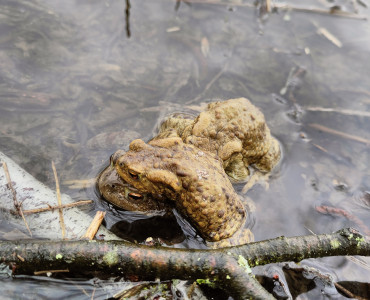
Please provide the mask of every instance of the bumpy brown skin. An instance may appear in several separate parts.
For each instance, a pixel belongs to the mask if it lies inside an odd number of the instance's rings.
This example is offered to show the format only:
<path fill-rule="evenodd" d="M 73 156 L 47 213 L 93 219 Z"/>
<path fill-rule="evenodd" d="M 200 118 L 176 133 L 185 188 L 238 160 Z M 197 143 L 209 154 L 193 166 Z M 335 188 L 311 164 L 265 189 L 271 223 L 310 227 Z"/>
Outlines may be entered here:
<path fill-rule="evenodd" d="M 113 162 L 100 173 L 97 183 L 98 190 L 105 200 L 122 209 L 130 211 L 135 211 L 147 214 L 154 214 L 166 212 L 169 208 L 168 204 L 162 201 L 155 199 L 146 193 L 141 193 L 135 188 L 124 181 L 122 179 L 117 172 L 115 166 Z"/>
<path fill-rule="evenodd" d="M 258 170 L 269 172 L 278 162 L 280 158 L 280 149 L 279 144 L 276 139 L 271 136 L 270 131 L 266 124 L 264 116 L 258 108 L 253 105 L 250 101 L 244 98 L 238 98 L 224 101 L 210 103 L 205 111 L 201 112 L 197 118 L 192 121 L 179 115 L 171 117 L 164 121 L 161 126 L 158 138 L 162 138 L 168 136 L 180 136 L 185 143 L 193 145 L 202 150 L 206 150 L 215 153 L 222 159 L 224 168 L 227 174 L 236 181 L 241 181 L 245 180 L 249 174 L 249 166 L 253 164 Z"/>
<path fill-rule="evenodd" d="M 151 193 L 154 197 L 160 199 L 164 197 L 174 200 L 177 208 L 198 230 L 205 239 L 211 241 L 218 241 L 232 236 L 244 223 L 246 216 L 246 212 L 240 200 L 223 169 L 221 161 L 214 155 L 208 152 L 200 150 L 191 145 L 184 144 L 180 137 L 153 140 L 147 144 L 141 140 L 133 140 L 130 145 L 130 150 L 117 159 L 116 168 L 119 175 L 126 181 L 134 186 L 141 192 Z"/>

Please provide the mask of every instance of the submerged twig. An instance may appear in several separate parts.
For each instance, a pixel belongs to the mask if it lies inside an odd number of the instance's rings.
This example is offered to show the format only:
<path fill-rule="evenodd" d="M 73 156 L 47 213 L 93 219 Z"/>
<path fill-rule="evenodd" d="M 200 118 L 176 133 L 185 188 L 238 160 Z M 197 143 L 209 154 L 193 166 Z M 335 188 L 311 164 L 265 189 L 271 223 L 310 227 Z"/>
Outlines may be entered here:
<path fill-rule="evenodd" d="M 370 112 L 366 111 L 360 111 L 347 109 L 337 108 L 333 108 L 315 107 L 305 107 L 304 109 L 308 111 L 328 112 L 333 112 L 342 114 L 347 115 L 353 116 L 370 117 Z"/>
<path fill-rule="evenodd" d="M 357 0 L 357 2 L 361 5 L 366 8 L 368 7 L 368 5 L 365 1 L 361 0 Z"/>
<path fill-rule="evenodd" d="M 211 81 L 207 84 L 202 93 L 201 93 L 195 98 L 185 103 L 187 104 L 187 105 L 192 103 L 197 102 L 201 99 L 202 99 L 204 95 L 212 86 L 219 78 L 225 71 L 228 65 L 228 63 L 225 63 L 225 64 L 221 70 L 213 77 Z"/>
<path fill-rule="evenodd" d="M 10 190 L 11 190 L 13 198 L 14 205 L 17 212 L 22 218 L 29 233 L 32 238 L 32 233 L 25 218 L 22 208 L 22 205 L 20 204 L 19 203 L 16 196 L 16 192 L 13 187 L 9 172 L 6 162 L 2 162 L 3 166 L 3 167 L 7 181 L 7 185 Z"/>
<path fill-rule="evenodd" d="M 56 185 L 56 191 L 58 203 L 58 206 L 61 207 L 62 205 L 60 189 L 59 182 L 58 178 L 57 173 L 54 162 L 52 160 L 52 167 L 55 179 Z M 62 237 L 64 240 L 65 236 L 65 226 L 63 214 L 63 209 L 61 208 L 59 208 L 59 216 L 60 224 L 62 232 Z"/>
<path fill-rule="evenodd" d="M 329 15 L 340 17 L 356 19 L 361 20 L 367 20 L 367 17 L 362 15 L 355 14 L 341 10 L 335 9 L 337 10 L 329 9 L 324 9 L 312 7 L 308 7 L 292 6 L 288 4 L 282 4 L 277 3 L 275 4 L 274 4 L 273 8 L 284 10 L 291 10 L 295 11 L 313 13 Z"/>
<path fill-rule="evenodd" d="M 332 43 L 339 48 L 341 48 L 343 45 L 341 41 L 335 36 L 331 33 L 325 28 L 321 27 L 320 26 L 317 30 L 317 32 L 318 34 L 323 36 Z"/>
<path fill-rule="evenodd" d="M 21 215 L 21 205 L 18 203 L 16 195 L 16 192 L 13 187 L 9 172 L 6 162 L 2 162 L 3 167 L 7 181 L 7 185 L 9 189 L 10 189 L 12 193 L 14 206 L 18 214 Z"/>
<path fill-rule="evenodd" d="M 290 10 L 300 12 L 315 13 L 347 18 L 362 20 L 367 20 L 366 16 L 355 14 L 348 12 L 336 9 L 324 9 L 312 7 L 297 6 L 293 6 L 288 4 L 280 3 L 274 3 L 269 6 L 271 11 L 278 9 L 283 10 Z M 252 8 L 256 6 L 252 3 L 234 2 L 226 2 L 211 0 L 182 0 L 183 2 L 190 3 L 208 4 L 215 5 L 231 6 L 238 7 L 247 7 Z"/>
<path fill-rule="evenodd" d="M 70 208 L 83 205 L 89 204 L 93 203 L 93 200 L 83 200 L 67 204 L 63 204 L 60 206 L 50 206 L 48 207 L 35 209 L 25 210 L 22 212 L 26 215 L 31 214 L 44 212 L 48 211 L 52 211 L 57 209 Z"/>
<path fill-rule="evenodd" d="M 62 185 L 68 185 L 68 188 L 71 189 L 76 189 L 87 188 L 95 185 L 97 179 L 96 178 L 92 178 L 90 179 L 72 180 L 66 180 L 62 182 Z"/>
<path fill-rule="evenodd" d="M 335 287 L 343 293 L 348 297 L 354 299 L 362 300 L 366 300 L 366 298 L 363 298 L 358 296 L 354 294 L 350 291 L 345 288 L 341 285 L 335 282 L 334 283 Z"/>
<path fill-rule="evenodd" d="M 322 131 L 328 133 L 335 135 L 351 140 L 363 143 L 367 145 L 368 147 L 370 144 L 370 140 L 357 136 L 349 134 L 339 131 L 335 130 L 319 124 L 315 123 L 310 123 L 312 124 L 307 124 L 311 127 Z"/>
<path fill-rule="evenodd" d="M 370 271 L 370 265 L 364 261 L 357 257 L 351 256 L 347 256 L 348 259 L 362 268 L 366 269 L 366 270 Z"/>
<path fill-rule="evenodd" d="M 345 210 L 340 208 L 331 207 L 322 205 L 323 206 L 317 206 L 315 209 L 319 212 L 325 214 L 333 214 L 342 216 L 346 218 L 354 223 L 368 236 L 370 236 L 370 229 L 364 224 L 362 220 L 361 220 L 356 216 L 352 214 L 351 214 Z"/>

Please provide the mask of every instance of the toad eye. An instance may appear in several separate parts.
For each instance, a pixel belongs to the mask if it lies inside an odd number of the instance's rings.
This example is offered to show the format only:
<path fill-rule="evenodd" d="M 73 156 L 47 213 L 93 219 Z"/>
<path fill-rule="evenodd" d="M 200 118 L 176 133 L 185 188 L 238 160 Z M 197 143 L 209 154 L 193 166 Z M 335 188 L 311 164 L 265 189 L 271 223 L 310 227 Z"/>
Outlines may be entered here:
<path fill-rule="evenodd" d="M 128 173 L 131 177 L 132 178 L 136 180 L 139 179 L 139 175 L 133 171 L 132 170 L 128 170 Z"/>
<path fill-rule="evenodd" d="M 142 195 L 138 193 L 134 193 L 132 192 L 128 194 L 129 197 L 134 200 L 142 200 L 144 198 L 143 195 Z"/>

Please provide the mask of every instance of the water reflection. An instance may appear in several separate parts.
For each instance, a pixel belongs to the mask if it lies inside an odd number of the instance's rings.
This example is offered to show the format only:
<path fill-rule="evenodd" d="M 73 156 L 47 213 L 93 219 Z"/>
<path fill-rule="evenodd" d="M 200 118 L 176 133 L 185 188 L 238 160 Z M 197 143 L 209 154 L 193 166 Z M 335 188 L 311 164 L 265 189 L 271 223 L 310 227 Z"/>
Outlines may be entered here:
<path fill-rule="evenodd" d="M 130 0 L 126 0 L 126 4 L 125 13 L 126 34 L 128 38 L 131 36 L 130 23 L 130 11 L 131 7 Z"/>

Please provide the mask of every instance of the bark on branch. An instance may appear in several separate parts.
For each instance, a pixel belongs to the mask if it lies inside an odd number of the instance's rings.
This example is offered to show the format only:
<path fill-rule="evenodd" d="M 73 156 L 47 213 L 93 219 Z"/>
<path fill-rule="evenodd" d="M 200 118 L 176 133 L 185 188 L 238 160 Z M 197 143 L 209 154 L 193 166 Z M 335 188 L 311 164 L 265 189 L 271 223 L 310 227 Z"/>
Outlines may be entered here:
<path fill-rule="evenodd" d="M 270 240 L 233 247 L 213 250 L 198 250 L 186 249 L 156 248 L 116 241 L 37 241 L 33 240 L 21 241 L 6 241 L 0 242 L 1 261 L 8 264 L 12 269 L 14 274 L 32 274 L 36 271 L 48 269 L 69 269 L 71 273 L 78 274 L 99 276 L 122 276 L 126 278 L 133 276 L 138 280 L 154 280 L 158 278 L 162 280 L 177 279 L 191 280 L 202 279 L 214 280 L 216 285 L 224 289 L 232 296 L 237 299 L 271 299 L 272 297 L 248 272 L 247 260 L 251 267 L 275 262 L 290 261 L 298 261 L 308 258 L 344 255 L 370 255 L 370 237 L 362 235 L 354 229 L 344 229 L 331 234 L 287 238 L 283 237 Z"/>

